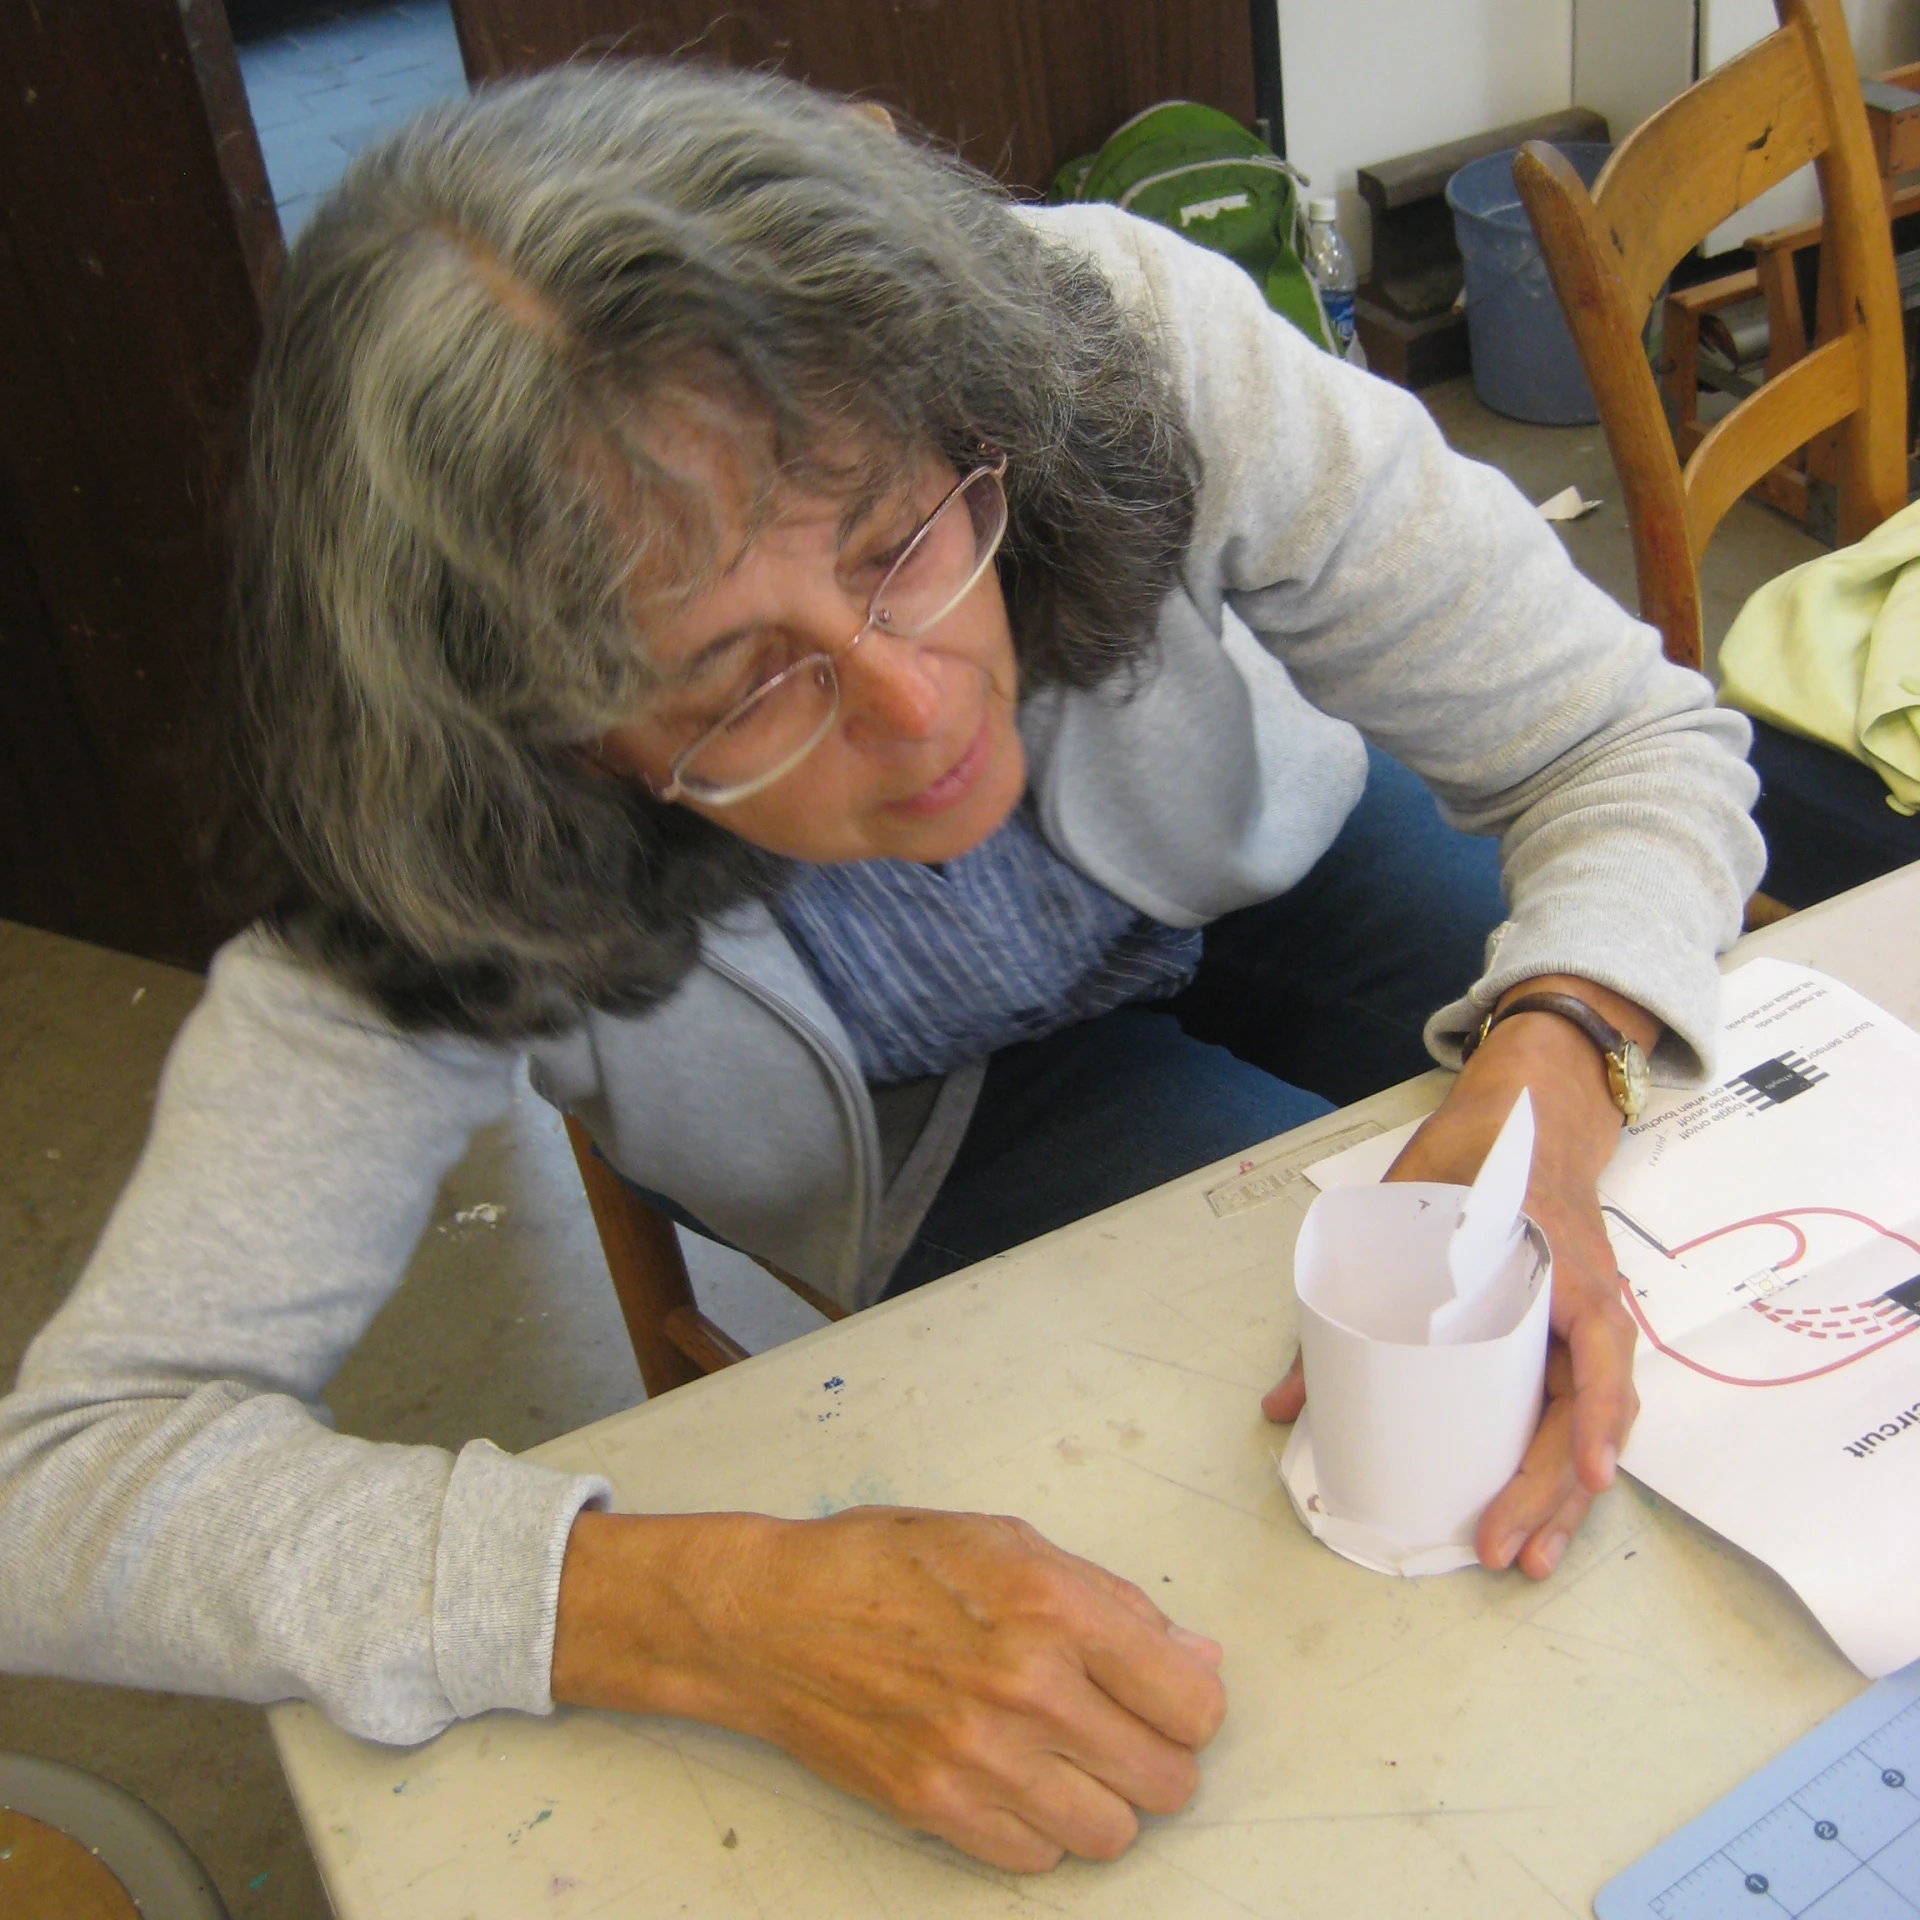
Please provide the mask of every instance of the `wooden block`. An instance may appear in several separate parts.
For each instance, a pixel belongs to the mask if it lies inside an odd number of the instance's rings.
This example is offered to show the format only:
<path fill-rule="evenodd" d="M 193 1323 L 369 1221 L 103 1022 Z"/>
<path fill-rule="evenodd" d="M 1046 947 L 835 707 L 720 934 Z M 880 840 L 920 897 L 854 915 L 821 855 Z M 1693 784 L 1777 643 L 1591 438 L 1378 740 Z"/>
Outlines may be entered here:
<path fill-rule="evenodd" d="M 1668 296 L 1668 304 L 1695 314 L 1704 314 L 1755 295 L 1760 289 L 1759 277 L 1751 268 L 1733 274 L 1673 291 Z"/>
<path fill-rule="evenodd" d="M 1882 79 L 1862 81 L 1862 92 L 1881 176 L 1886 181 L 1920 167 L 1920 93 Z"/>
<path fill-rule="evenodd" d="M 1356 329 L 1371 371 L 1415 391 L 1470 371 L 1465 313 L 1449 312 L 1412 321 L 1361 295 L 1355 299 Z"/>
<path fill-rule="evenodd" d="M 1358 186 L 1370 209 L 1372 228 L 1372 292 L 1375 303 L 1406 320 L 1420 320 L 1450 304 L 1458 282 L 1437 303 L 1426 294 L 1438 269 L 1450 269 L 1457 275 L 1459 258 L 1451 211 L 1444 200 L 1445 183 L 1466 162 L 1514 146 L 1531 137 L 1556 141 L 1605 140 L 1609 133 L 1604 117 L 1584 108 L 1571 108 L 1360 169 Z"/>
<path fill-rule="evenodd" d="M 1553 142 L 1606 141 L 1611 137 L 1605 117 L 1589 109 L 1574 107 L 1372 165 L 1358 170 L 1358 190 L 1377 216 L 1442 194 L 1452 174 L 1471 161 L 1537 139 Z"/>

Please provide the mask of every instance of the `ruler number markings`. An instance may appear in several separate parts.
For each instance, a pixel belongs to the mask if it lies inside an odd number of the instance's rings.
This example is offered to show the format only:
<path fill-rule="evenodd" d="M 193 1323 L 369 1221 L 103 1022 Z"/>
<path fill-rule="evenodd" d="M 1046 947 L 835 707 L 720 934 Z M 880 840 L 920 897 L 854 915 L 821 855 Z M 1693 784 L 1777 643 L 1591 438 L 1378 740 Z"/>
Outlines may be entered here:
<path fill-rule="evenodd" d="M 1920 1701 L 1915 1701 L 1647 1903 L 1659 1920 L 1714 1920 L 1737 1914 L 1768 1920 L 1779 1914 L 1837 1920 L 1920 1920 Z"/>

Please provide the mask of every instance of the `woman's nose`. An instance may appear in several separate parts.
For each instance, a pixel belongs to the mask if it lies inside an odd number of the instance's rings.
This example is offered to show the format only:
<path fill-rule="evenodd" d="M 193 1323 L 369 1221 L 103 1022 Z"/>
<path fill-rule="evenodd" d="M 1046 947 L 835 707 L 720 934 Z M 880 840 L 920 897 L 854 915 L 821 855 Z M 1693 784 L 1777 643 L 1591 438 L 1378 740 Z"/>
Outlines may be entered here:
<path fill-rule="evenodd" d="M 937 731 L 945 698 L 945 682 L 936 657 L 922 650 L 917 643 L 895 638 L 878 629 L 870 629 L 839 663 L 846 726 L 857 742 L 865 733 L 889 740 L 926 740 Z"/>

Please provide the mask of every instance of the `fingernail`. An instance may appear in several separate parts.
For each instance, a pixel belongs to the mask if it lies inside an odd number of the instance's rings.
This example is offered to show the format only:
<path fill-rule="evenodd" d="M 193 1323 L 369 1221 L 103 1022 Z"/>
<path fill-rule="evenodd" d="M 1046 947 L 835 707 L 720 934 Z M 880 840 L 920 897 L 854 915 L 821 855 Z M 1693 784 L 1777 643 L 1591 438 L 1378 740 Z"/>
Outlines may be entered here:
<path fill-rule="evenodd" d="M 1495 1563 L 1500 1569 L 1511 1566 L 1526 1541 L 1527 1535 L 1523 1532 L 1516 1532 L 1508 1535 L 1500 1542 L 1496 1550 Z"/>
<path fill-rule="evenodd" d="M 1565 1533 L 1557 1532 L 1548 1537 L 1540 1549 L 1539 1558 L 1548 1574 L 1554 1571 L 1560 1562 L 1568 1543 L 1568 1537 Z"/>
<path fill-rule="evenodd" d="M 1618 1454 L 1616 1446 L 1611 1443 L 1605 1443 L 1601 1450 L 1601 1461 L 1603 1473 L 1603 1488 L 1611 1485 L 1615 1476 Z"/>

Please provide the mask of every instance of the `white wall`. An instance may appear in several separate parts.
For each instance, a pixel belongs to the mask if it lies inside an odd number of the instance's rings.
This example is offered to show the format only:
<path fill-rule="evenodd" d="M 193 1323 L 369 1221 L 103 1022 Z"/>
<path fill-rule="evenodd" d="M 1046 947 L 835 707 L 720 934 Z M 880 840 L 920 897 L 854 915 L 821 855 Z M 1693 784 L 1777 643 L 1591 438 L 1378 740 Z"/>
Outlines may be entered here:
<path fill-rule="evenodd" d="M 1661 106 L 1689 86 L 1694 78 L 1696 0 L 1574 0 L 1573 98 L 1575 102 L 1605 115 L 1614 141 L 1623 138 Z"/>
<path fill-rule="evenodd" d="M 1341 224 L 1365 271 L 1369 253 L 1365 210 L 1355 191 L 1356 168 L 1561 108 L 1571 104 L 1573 0 L 1278 0 L 1287 157 L 1312 177 L 1314 194 L 1336 192 L 1341 202 Z"/>
<path fill-rule="evenodd" d="M 1842 0 L 1860 70 L 1865 74 L 1920 59 L 1920 0 Z M 1711 254 L 1739 246 L 1750 235 L 1818 216 L 1820 206 L 1815 173 L 1810 166 L 1767 192 L 1709 237 L 1704 250 Z M 1778 23 L 1771 0 L 1701 0 L 1701 71 L 1716 67 L 1775 29 Z"/>
<path fill-rule="evenodd" d="M 1286 141 L 1289 158 L 1312 178 L 1314 193 L 1336 192 L 1341 204 L 1341 224 L 1365 272 L 1370 254 L 1366 211 L 1355 190 L 1355 172 L 1363 166 L 1580 102 L 1606 114 L 1617 139 L 1689 82 L 1696 0 L 1278 0 Z M 1865 73 L 1920 59 L 1920 0 L 1842 0 L 1861 69 Z M 1698 0 L 1702 71 L 1723 62 L 1777 25 L 1772 0 Z M 1749 234 L 1816 214 L 1817 191 L 1810 168 L 1754 203 L 1709 242 L 1710 252 L 1737 245 Z"/>

